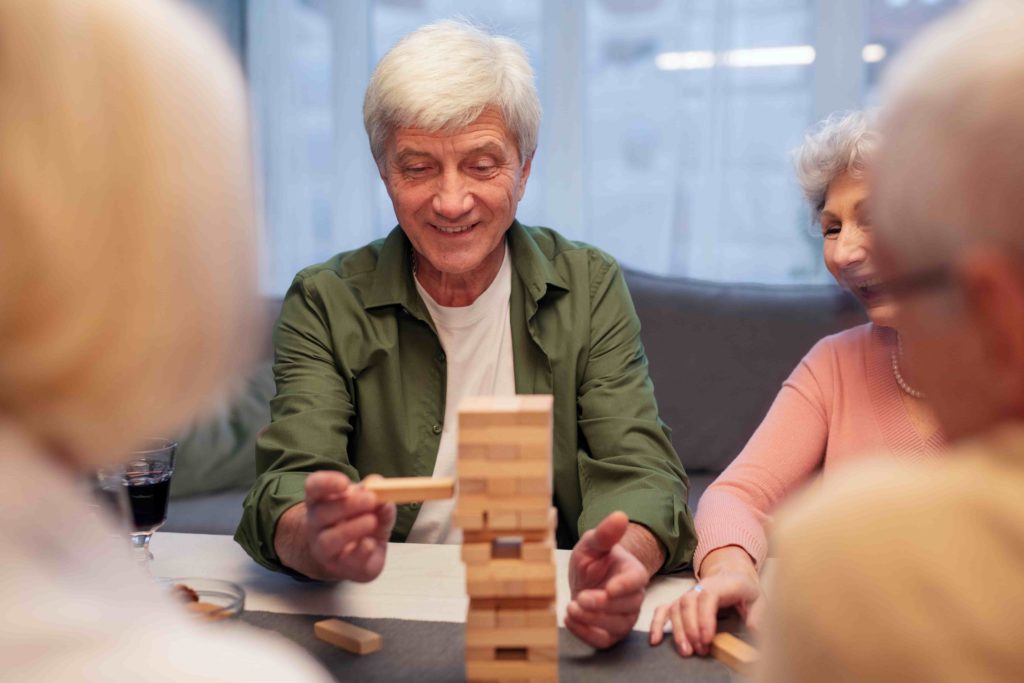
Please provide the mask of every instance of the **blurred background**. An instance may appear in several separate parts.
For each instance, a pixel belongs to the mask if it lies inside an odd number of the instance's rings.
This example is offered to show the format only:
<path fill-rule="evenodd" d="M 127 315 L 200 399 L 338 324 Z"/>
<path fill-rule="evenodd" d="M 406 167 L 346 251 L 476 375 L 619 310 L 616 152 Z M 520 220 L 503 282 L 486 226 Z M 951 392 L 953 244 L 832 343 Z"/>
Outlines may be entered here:
<path fill-rule="evenodd" d="M 925 25 L 966 0 L 186 0 L 208 14 L 234 48 L 250 82 L 266 223 L 263 289 L 268 294 L 282 295 L 297 270 L 385 235 L 396 222 L 370 154 L 361 116 L 362 95 L 376 61 L 404 34 L 441 18 L 462 17 L 522 42 L 535 68 L 544 111 L 540 145 L 519 217 L 524 223 L 546 225 L 605 249 L 629 267 L 654 273 L 723 281 L 799 283 L 828 281 L 820 254 L 820 238 L 793 177 L 788 156 L 808 126 L 832 112 L 875 105 L 880 75 L 905 43 Z"/>

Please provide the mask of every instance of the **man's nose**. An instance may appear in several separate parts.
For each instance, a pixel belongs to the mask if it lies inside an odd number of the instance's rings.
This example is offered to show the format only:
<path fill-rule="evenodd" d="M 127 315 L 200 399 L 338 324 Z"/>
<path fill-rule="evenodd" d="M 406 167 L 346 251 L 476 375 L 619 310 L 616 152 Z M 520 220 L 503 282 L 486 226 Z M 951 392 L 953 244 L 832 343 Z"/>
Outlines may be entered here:
<path fill-rule="evenodd" d="M 453 171 L 442 174 L 439 184 L 433 198 L 433 209 L 438 215 L 450 220 L 454 220 L 470 212 L 473 207 L 473 196 L 466 185 L 465 180 L 458 172 Z"/>

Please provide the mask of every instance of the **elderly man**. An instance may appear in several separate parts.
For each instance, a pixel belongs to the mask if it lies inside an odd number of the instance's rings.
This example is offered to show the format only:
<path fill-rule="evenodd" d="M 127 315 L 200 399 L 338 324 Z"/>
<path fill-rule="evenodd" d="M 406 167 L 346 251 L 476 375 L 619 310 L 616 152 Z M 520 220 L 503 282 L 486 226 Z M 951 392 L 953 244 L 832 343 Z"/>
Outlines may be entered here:
<path fill-rule="evenodd" d="M 1024 675 L 1024 325 L 1024 8 L 1016 2 L 976 2 L 929 33 L 893 72 L 876 177 L 876 227 L 891 293 L 901 301 L 902 331 L 916 377 L 955 447 L 941 463 L 913 464 L 882 463 L 839 477 L 789 511 L 778 525 L 779 575 L 770 597 L 764 675 L 767 681 L 1020 681 Z"/>
<path fill-rule="evenodd" d="M 649 576 L 660 569 L 676 569 L 690 560 L 695 540 L 686 499 L 687 480 L 658 415 L 636 317 L 619 266 L 606 254 L 545 229 L 522 226 L 514 215 L 525 190 L 538 137 L 540 110 L 532 72 L 520 45 L 453 21 L 421 28 L 400 41 L 378 64 L 365 96 L 364 117 L 372 151 L 400 224 L 387 238 L 300 272 L 287 294 L 275 335 L 277 396 L 272 400 L 272 421 L 256 445 L 260 476 L 248 497 L 236 539 L 263 566 L 324 580 L 372 580 L 382 569 L 388 541 L 458 542 L 450 500 L 400 506 L 382 503 L 356 483 L 368 476 L 454 475 L 457 406 L 465 395 L 554 394 L 554 496 L 558 514 L 558 546 L 573 548 L 570 577 L 574 597 L 566 625 L 593 646 L 608 647 L 628 633 L 636 619 Z"/>

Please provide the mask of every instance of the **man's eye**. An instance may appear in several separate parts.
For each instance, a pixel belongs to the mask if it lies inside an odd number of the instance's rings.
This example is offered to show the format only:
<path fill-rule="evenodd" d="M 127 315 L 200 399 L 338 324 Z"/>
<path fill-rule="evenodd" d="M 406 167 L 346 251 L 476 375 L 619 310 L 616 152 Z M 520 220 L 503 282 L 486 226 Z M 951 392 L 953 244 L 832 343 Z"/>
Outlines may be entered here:
<path fill-rule="evenodd" d="M 478 173 L 484 174 L 488 173 L 493 172 L 496 167 L 493 165 L 476 165 L 471 168 Z"/>
<path fill-rule="evenodd" d="M 833 224 L 824 227 L 822 231 L 823 236 L 827 239 L 835 239 L 839 234 L 841 230 L 841 226 L 837 224 Z"/>
<path fill-rule="evenodd" d="M 414 166 L 412 167 L 406 167 L 404 170 L 405 173 L 411 175 L 422 175 L 429 171 L 430 167 L 428 166 Z"/>

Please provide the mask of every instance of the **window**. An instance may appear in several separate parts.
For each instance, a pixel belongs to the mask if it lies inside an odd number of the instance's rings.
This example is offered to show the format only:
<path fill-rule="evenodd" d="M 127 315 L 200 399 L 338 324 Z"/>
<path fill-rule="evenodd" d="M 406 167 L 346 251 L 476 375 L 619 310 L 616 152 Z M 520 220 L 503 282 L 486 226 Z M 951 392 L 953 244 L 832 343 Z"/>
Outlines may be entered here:
<path fill-rule="evenodd" d="M 462 16 L 522 42 L 536 70 L 544 111 L 540 144 L 520 216 L 524 222 L 545 225 L 608 250 L 625 265 L 655 272 L 708 279 L 774 282 L 827 282 L 819 242 L 793 176 L 788 155 L 810 125 L 832 112 L 877 104 L 879 77 L 893 57 L 914 33 L 964 0 L 425 0 L 192 0 L 210 13 L 242 54 L 251 82 L 267 231 L 264 288 L 281 294 L 299 269 L 387 234 L 396 221 L 372 160 L 360 118 L 363 92 L 375 62 L 404 34 L 437 19 Z"/>

